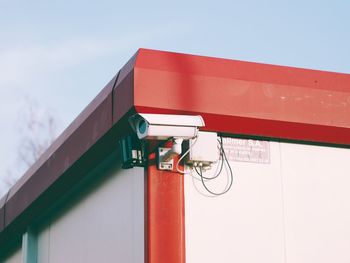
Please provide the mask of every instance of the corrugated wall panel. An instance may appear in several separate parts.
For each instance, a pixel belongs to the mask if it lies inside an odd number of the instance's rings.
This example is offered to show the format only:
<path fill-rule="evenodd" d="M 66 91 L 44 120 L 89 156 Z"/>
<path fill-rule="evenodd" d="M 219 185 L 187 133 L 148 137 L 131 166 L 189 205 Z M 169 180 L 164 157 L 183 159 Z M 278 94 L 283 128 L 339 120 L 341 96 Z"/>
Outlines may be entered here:
<path fill-rule="evenodd" d="M 270 146 L 271 164 L 261 164 L 245 162 L 230 162 L 235 176 L 231 190 L 223 196 L 217 197 L 209 197 L 199 181 L 189 175 L 185 176 L 185 197 L 186 261 L 206 263 L 213 262 L 227 263 L 231 262 L 250 263 L 264 262 L 275 263 L 282 263 L 284 258 L 283 201 L 282 203 L 280 168 L 280 151 L 278 143 L 272 142 Z M 213 183 L 207 182 L 211 190 L 219 192 L 225 187 L 227 178 L 223 173 L 222 180 L 217 180 Z"/>
<path fill-rule="evenodd" d="M 122 170 L 119 166 L 109 170 L 108 179 L 101 183 L 98 187 L 94 186 L 89 193 L 82 198 L 76 203 L 72 205 L 56 218 L 52 219 L 40 232 L 38 238 L 38 263 L 71 263 L 82 262 L 86 263 L 93 262 L 111 262 L 117 260 L 121 262 L 128 262 L 132 263 L 143 262 L 144 258 L 144 171 L 141 167 L 128 170 Z M 118 161 L 112 158 L 109 162 L 112 164 Z"/>
<path fill-rule="evenodd" d="M 314 262 L 323 263 L 334 262 L 341 263 L 350 262 L 350 252 L 349 248 L 350 240 L 350 163 L 350 149 L 281 143 L 281 151 L 283 186 L 286 214 L 286 252 L 289 263 L 305 263 Z"/>
<path fill-rule="evenodd" d="M 262 164 L 254 163 L 254 160 L 244 162 L 230 161 L 235 175 L 232 189 L 226 194 L 216 198 L 204 196 L 205 192 L 202 187 L 200 182 L 195 180 L 190 175 L 185 176 L 186 238 L 186 254 L 187 262 L 218 262 L 222 263 L 235 262 L 253 263 L 262 262 L 276 262 L 302 263 L 317 262 L 321 263 L 336 262 L 344 263 L 350 261 L 350 253 L 348 247 L 350 243 L 350 190 L 350 149 L 289 143 L 270 142 L 270 163 Z M 207 183 L 211 189 L 217 190 L 225 186 L 225 181 L 220 181 L 215 184 Z"/>

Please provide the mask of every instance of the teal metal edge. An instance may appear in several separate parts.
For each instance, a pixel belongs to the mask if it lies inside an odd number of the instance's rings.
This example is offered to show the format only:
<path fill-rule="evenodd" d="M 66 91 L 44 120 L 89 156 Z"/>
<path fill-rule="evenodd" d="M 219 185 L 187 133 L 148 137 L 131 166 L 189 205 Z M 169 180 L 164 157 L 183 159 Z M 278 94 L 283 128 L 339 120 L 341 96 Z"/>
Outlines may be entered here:
<path fill-rule="evenodd" d="M 24 233 L 22 239 L 22 263 L 37 263 L 37 234 L 32 229 L 28 229 L 27 232 Z"/>

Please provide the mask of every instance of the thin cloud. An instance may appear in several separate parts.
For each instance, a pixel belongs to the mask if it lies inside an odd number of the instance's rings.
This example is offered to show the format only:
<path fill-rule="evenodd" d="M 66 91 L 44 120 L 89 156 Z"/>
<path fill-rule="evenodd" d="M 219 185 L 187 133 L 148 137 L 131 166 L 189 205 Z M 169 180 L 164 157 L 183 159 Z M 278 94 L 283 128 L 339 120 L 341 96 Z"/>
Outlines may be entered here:
<path fill-rule="evenodd" d="M 20 100 L 27 94 L 37 94 L 42 91 L 47 90 L 47 86 L 42 83 L 43 75 L 47 80 L 53 74 L 64 77 L 67 71 L 84 63 L 93 63 L 94 60 L 110 56 L 124 56 L 128 53 L 134 51 L 141 46 L 150 46 L 160 42 L 162 39 L 173 38 L 186 34 L 192 29 L 187 25 L 176 22 L 155 27 L 150 30 L 141 30 L 121 35 L 116 33 L 110 37 L 101 38 L 94 36 L 91 38 L 82 37 L 73 39 L 67 39 L 44 45 L 34 41 L 27 40 L 25 44 L 8 46 L 0 42 L 0 127 L 2 131 L 0 142 L 2 146 L 0 149 L 0 157 L 3 161 L 3 165 L 0 166 L 0 194 L 6 190 L 6 186 L 2 183 L 2 179 L 8 169 L 12 170 L 15 159 L 15 153 L 19 138 L 16 132 L 15 124 L 20 108 Z M 63 120 L 69 120 L 73 116 L 59 116 Z M 51 105 L 56 103 L 50 101 Z M 36 92 L 32 92 L 35 88 Z"/>
<path fill-rule="evenodd" d="M 0 90 L 4 87 L 13 87 L 30 81 L 50 71 L 57 70 L 61 70 L 87 62 L 93 59 L 104 57 L 112 54 L 115 55 L 126 51 L 132 49 L 136 50 L 141 44 L 154 43 L 161 38 L 172 36 L 186 32 L 190 28 L 183 25 L 168 24 L 151 30 L 144 30 L 123 35 L 111 38 L 84 38 L 70 39 L 46 45 L 40 44 L 33 42 L 26 45 L 22 45 L 7 47 L 0 47 Z"/>

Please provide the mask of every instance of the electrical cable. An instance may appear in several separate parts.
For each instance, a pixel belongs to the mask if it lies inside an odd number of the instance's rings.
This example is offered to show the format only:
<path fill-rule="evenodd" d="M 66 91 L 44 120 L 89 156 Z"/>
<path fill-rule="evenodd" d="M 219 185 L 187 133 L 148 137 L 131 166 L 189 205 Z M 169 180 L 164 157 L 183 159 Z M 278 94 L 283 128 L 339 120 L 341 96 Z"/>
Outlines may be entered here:
<path fill-rule="evenodd" d="M 186 174 L 186 171 L 182 170 L 179 169 L 179 164 L 185 156 L 189 153 L 190 149 L 190 147 L 179 159 L 176 164 L 176 168 L 177 172 L 181 173 L 182 174 Z"/>
<path fill-rule="evenodd" d="M 225 190 L 224 190 L 220 193 L 213 192 L 213 191 L 209 189 L 204 180 L 207 178 L 203 176 L 202 168 L 200 166 L 198 172 L 197 167 L 194 167 L 195 170 L 198 175 L 200 176 L 203 187 L 211 194 L 215 196 L 220 196 L 226 193 L 231 189 L 233 182 L 233 172 L 228 160 L 225 152 L 223 146 L 223 139 L 221 135 L 220 137 L 221 140 L 220 140 L 222 159 L 222 163 L 225 161 L 229 169 L 230 173 L 229 185 L 227 186 Z M 223 171 L 221 170 L 219 174 Z"/>
<path fill-rule="evenodd" d="M 220 156 L 222 160 L 221 161 L 219 172 L 214 176 L 208 177 L 204 177 L 203 175 L 203 178 L 207 180 L 211 180 L 217 178 L 220 174 L 222 171 L 224 162 L 223 153 L 223 147 L 222 143 L 218 140 L 220 147 L 218 147 L 220 151 Z M 189 152 L 190 151 L 190 147 L 193 147 L 197 140 L 197 136 L 194 142 L 193 142 L 189 148 L 181 157 L 178 161 L 176 165 L 176 169 L 179 173 L 186 174 L 186 171 L 183 171 L 179 169 L 179 164 Z M 200 180 L 199 178 L 195 178 L 195 179 Z M 192 174 L 191 176 L 193 176 Z"/>
<path fill-rule="evenodd" d="M 224 165 L 224 160 L 223 156 L 224 152 L 222 141 L 220 141 L 218 140 L 220 146 L 220 150 L 221 164 L 220 168 L 216 175 L 210 177 L 206 177 L 202 175 L 203 179 L 210 180 L 217 178 L 221 173 Z"/>
<path fill-rule="evenodd" d="M 176 169 L 179 173 L 186 174 L 186 171 L 182 170 L 179 169 L 179 164 L 190 151 L 192 146 L 193 147 L 194 146 L 196 142 L 198 137 L 195 137 L 194 141 L 193 142 L 189 147 L 187 151 L 180 157 L 176 164 Z"/>
<path fill-rule="evenodd" d="M 223 155 L 220 144 L 220 141 L 218 140 L 219 143 L 217 147 L 219 151 L 220 157 L 215 169 L 215 176 L 208 177 L 204 177 L 205 181 L 208 181 L 217 178 L 222 171 L 224 162 L 223 161 L 224 159 L 222 155 Z M 201 181 L 200 177 L 197 177 L 191 172 L 195 170 L 194 167 L 194 166 L 191 167 L 194 168 L 190 170 L 189 174 L 192 178 L 196 180 Z M 196 174 L 198 175 L 197 171 Z M 221 161 L 220 159 L 221 157 Z"/>
<path fill-rule="evenodd" d="M 232 188 L 233 180 L 233 173 L 232 169 L 225 152 L 223 144 L 223 139 L 221 135 L 220 137 L 220 141 L 218 138 L 218 140 L 220 147 L 220 155 L 221 159 L 220 168 L 218 172 L 213 176 L 211 177 L 207 177 L 203 175 L 203 170 L 201 166 L 192 166 L 195 171 L 200 177 L 200 179 L 204 188 L 205 188 L 207 192 L 215 196 L 220 196 L 226 193 Z M 210 190 L 206 184 L 206 181 L 212 180 L 218 177 L 222 174 L 224 163 L 225 163 L 229 170 L 230 175 L 229 182 L 225 189 L 222 192 L 218 193 L 211 190 Z M 179 173 L 186 174 L 186 170 L 180 170 L 179 165 L 179 164 L 185 157 L 189 153 L 192 146 L 196 143 L 197 139 L 197 136 L 194 141 L 190 146 L 188 150 L 180 157 L 176 164 L 176 169 Z"/>

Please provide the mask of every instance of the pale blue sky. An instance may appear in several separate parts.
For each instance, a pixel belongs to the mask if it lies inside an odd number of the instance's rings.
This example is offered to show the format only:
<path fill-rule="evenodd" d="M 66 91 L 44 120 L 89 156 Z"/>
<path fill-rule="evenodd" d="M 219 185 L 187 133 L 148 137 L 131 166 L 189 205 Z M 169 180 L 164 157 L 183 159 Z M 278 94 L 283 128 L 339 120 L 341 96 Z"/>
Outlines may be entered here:
<path fill-rule="evenodd" d="M 62 121 L 62 129 L 72 121 L 131 56 L 141 47 L 267 63 L 310 68 L 350 73 L 350 1 L 257 1 L 119 1 L 32 1 L 0 0 L 0 157 L 2 161 L 0 168 L 0 179 L 6 168 L 14 166 L 16 155 L 16 148 L 19 143 L 16 123 L 25 97 L 28 96 L 39 103 L 42 108 L 50 108 Z"/>

